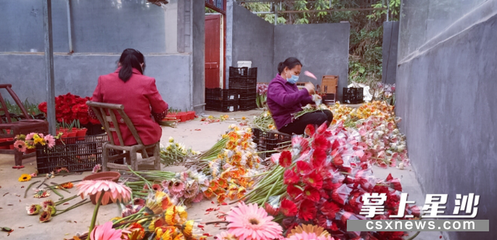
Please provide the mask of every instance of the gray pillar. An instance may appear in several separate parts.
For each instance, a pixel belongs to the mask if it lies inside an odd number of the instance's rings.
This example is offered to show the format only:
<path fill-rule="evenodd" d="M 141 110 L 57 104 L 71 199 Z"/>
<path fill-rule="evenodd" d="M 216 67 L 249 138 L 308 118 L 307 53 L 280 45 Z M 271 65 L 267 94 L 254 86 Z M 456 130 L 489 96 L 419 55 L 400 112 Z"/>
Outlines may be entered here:
<path fill-rule="evenodd" d="M 382 83 L 393 84 L 396 82 L 397 57 L 398 42 L 399 30 L 399 22 L 384 22 L 383 27 L 384 31 L 383 35 L 382 56 L 383 54 L 382 73 Z"/>
<path fill-rule="evenodd" d="M 229 90 L 229 67 L 234 65 L 233 64 L 232 54 L 233 48 L 233 7 L 234 1 L 232 0 L 227 0 L 226 7 L 226 47 L 225 51 L 226 57 L 225 67 L 226 65 L 225 74 L 226 84 L 225 88 Z"/>
<path fill-rule="evenodd" d="M 56 130 L 55 108 L 54 75 L 53 47 L 52 28 L 52 17 L 51 0 L 43 0 L 44 19 L 43 23 L 44 27 L 44 38 L 45 52 L 44 56 L 45 66 L 45 74 L 47 93 L 47 117 L 49 125 L 49 133 L 55 136 Z"/>

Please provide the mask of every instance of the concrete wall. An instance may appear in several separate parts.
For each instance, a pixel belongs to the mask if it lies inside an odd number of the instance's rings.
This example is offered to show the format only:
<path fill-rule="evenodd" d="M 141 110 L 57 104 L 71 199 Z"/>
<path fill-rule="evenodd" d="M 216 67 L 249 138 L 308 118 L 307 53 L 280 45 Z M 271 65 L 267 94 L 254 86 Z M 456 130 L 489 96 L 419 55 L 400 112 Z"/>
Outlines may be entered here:
<path fill-rule="evenodd" d="M 316 85 L 321 83 L 321 77 L 324 75 L 339 75 L 337 99 L 341 99 L 342 93 L 342 88 L 347 86 L 348 80 L 348 59 L 350 28 L 350 23 L 333 23 L 331 24 L 288 25 L 279 25 L 275 26 L 274 55 L 273 69 L 276 71 L 278 63 L 289 57 L 296 57 L 303 63 L 303 71 L 307 70 L 315 74 L 318 80 L 313 79 L 302 75 L 300 81 L 311 81 Z"/>
<path fill-rule="evenodd" d="M 234 15 L 232 46 L 233 46 L 232 55 L 232 66 L 237 67 L 237 61 L 252 61 L 252 67 L 258 67 L 258 82 L 266 82 L 268 83 L 273 79 L 277 72 L 273 65 L 274 51 L 274 25 L 273 25 L 247 10 L 247 9 L 237 4 L 233 4 L 233 17 Z"/>
<path fill-rule="evenodd" d="M 55 96 L 70 92 L 77 95 L 83 96 L 91 96 L 96 86 L 99 75 L 103 75 L 115 71 L 116 67 L 116 62 L 119 58 L 119 54 L 99 54 L 89 55 L 83 54 L 65 55 L 57 54 L 54 56 Z M 27 98 L 31 103 L 38 103 L 46 100 L 46 87 L 44 61 L 43 54 L 0 54 L 0 66 L 7 66 L 0 69 L 0 83 L 11 83 L 15 92 L 23 100 Z M 146 55 L 147 67 L 144 74 L 155 78 L 157 87 L 163 98 L 167 102 L 174 108 L 186 109 L 190 109 L 190 102 L 185 100 L 185 93 L 188 97 L 189 89 L 189 85 L 184 83 L 189 81 L 189 67 L 190 55 L 176 54 L 178 55 Z"/>
<path fill-rule="evenodd" d="M 476 239 L 497 239 L 497 231 L 493 228 L 497 220 L 495 200 L 497 196 L 496 174 L 497 170 L 497 108 L 497 80 L 497 30 L 497 0 L 489 0 L 484 3 L 474 4 L 478 1 L 450 1 L 451 6 L 461 7 L 452 9 L 453 13 L 444 13 L 452 22 L 445 25 L 445 19 L 438 16 L 437 11 L 445 1 L 436 1 L 426 4 L 403 2 L 400 30 L 399 57 L 397 73 L 396 104 L 396 114 L 403 118 L 399 128 L 407 135 L 409 156 L 425 193 L 442 194 L 449 194 L 447 208 L 444 214 L 451 215 L 456 194 L 474 193 L 480 195 L 477 219 L 490 219 L 490 232 L 452 232 L 448 234 L 451 240 Z M 442 29 L 436 34 L 432 34 L 430 29 Z M 429 15 L 418 16 L 421 12 L 434 15 L 432 19 Z M 423 27 L 440 23 L 443 27 L 437 26 Z"/>
<path fill-rule="evenodd" d="M 44 47 L 43 12 L 43 2 L 35 0 L 26 0 L 21 3 L 18 1 L 0 1 L 0 21 L 2 25 L 0 28 L 0 52 L 29 52 L 31 48 L 42 52 Z M 67 11 L 66 0 L 53 0 L 52 5 L 54 51 L 61 52 L 69 52 L 68 42 Z"/>
<path fill-rule="evenodd" d="M 75 52 L 86 52 L 109 53 L 121 52 L 126 48 L 136 48 L 145 53 L 166 53 L 166 43 L 165 39 L 167 31 L 165 23 L 165 15 L 163 9 L 145 1 L 111 1 L 91 0 L 89 1 L 71 1 L 71 20 L 73 48 Z M 7 52 L 27 52 L 34 48 L 43 53 L 44 46 L 43 9 L 42 1 L 28 0 L 20 2 L 16 1 L 0 1 L 0 20 L 3 26 L 0 30 L 0 51 Z M 67 9 L 67 0 L 54 0 L 52 5 L 54 52 L 69 52 Z"/>
<path fill-rule="evenodd" d="M 238 61 L 248 60 L 252 62 L 252 66 L 258 68 L 258 82 L 269 82 L 276 76 L 278 63 L 291 56 L 299 58 L 304 66 L 303 70 L 307 70 L 313 73 L 318 77 L 317 81 L 302 75 L 301 81 L 310 81 L 316 84 L 321 84 L 321 76 L 326 75 L 339 75 L 339 83 L 338 99 L 341 99 L 342 88 L 348 84 L 348 53 L 350 30 L 350 23 L 295 25 L 272 25 L 238 4 L 233 4 L 229 0 L 227 9 L 228 19 L 233 21 L 232 31 L 228 31 L 228 39 L 232 39 L 232 45 L 228 44 L 227 58 L 231 61 L 232 66 L 236 66 Z"/>
<path fill-rule="evenodd" d="M 397 67 L 398 40 L 399 34 L 399 22 L 384 22 L 383 27 L 383 33 L 382 54 L 383 58 L 382 65 L 382 82 L 389 84 L 395 84 L 396 71 Z"/>
<path fill-rule="evenodd" d="M 145 54 L 147 66 L 146 75 L 156 78 L 158 90 L 171 107 L 184 110 L 192 110 L 196 104 L 201 106 L 204 101 L 204 4 L 198 4 L 192 0 L 181 1 L 170 0 L 164 9 L 141 0 L 106 0 L 70 1 L 72 34 L 74 54 L 68 54 L 67 5 L 65 0 L 53 0 L 53 33 L 54 38 L 56 95 L 70 92 L 83 96 L 90 96 L 93 92 L 99 75 L 107 74 L 114 71 L 121 52 L 129 47 L 138 49 Z M 4 24 L 0 31 L 0 62 L 3 66 L 0 70 L 0 83 L 12 83 L 15 90 L 21 99 L 27 98 L 32 102 L 46 101 L 43 56 L 44 47 L 43 16 L 42 1 L 27 0 L 20 3 L 13 1 L 0 1 L 0 21 Z M 35 48 L 40 53 L 25 53 Z"/>

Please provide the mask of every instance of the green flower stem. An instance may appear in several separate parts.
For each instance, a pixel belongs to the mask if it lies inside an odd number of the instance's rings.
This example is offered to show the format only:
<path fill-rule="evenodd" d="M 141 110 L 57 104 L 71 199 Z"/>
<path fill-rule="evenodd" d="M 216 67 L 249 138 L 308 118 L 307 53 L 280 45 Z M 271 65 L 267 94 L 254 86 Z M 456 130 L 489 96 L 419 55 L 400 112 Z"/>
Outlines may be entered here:
<path fill-rule="evenodd" d="M 120 219 L 113 223 L 116 224 L 122 221 L 131 219 L 136 216 L 141 215 L 141 213 L 146 209 L 144 208 L 141 209 L 136 213 Z"/>
<path fill-rule="evenodd" d="M 143 180 L 144 180 L 147 185 L 148 185 L 150 191 L 152 188 L 151 186 L 152 186 L 149 181 L 134 171 L 132 170 L 134 169 L 130 169 L 132 168 L 128 165 L 129 170 L 134 174 Z"/>
<path fill-rule="evenodd" d="M 263 201 L 262 204 L 264 204 L 271 195 L 272 192 L 274 188 L 277 184 L 274 184 L 271 188 L 266 196 Z M 282 175 L 280 175 L 276 181 L 277 182 L 281 179 Z"/>
<path fill-rule="evenodd" d="M 96 203 L 96 205 L 94 209 L 94 213 L 93 214 L 91 223 L 88 234 L 87 240 L 90 240 L 90 236 L 92 231 L 93 231 L 95 224 L 98 212 L 101 203 L 102 197 L 103 199 L 104 194 L 101 193 L 99 198 Z"/>
<path fill-rule="evenodd" d="M 27 193 L 30 188 L 35 184 L 41 181 L 36 181 L 34 182 L 33 182 L 29 185 L 28 186 L 25 191 L 24 198 L 28 197 L 27 196 Z"/>
<path fill-rule="evenodd" d="M 133 219 L 126 221 L 117 223 L 117 222 L 113 224 L 113 228 L 126 227 L 126 225 L 143 220 L 144 219 L 152 218 L 153 216 L 154 215 L 151 215 L 147 216 L 143 216 L 139 218 Z"/>
<path fill-rule="evenodd" d="M 47 187 L 56 194 L 61 197 L 59 200 L 62 199 L 64 199 L 64 196 L 57 191 L 56 192 L 55 187 L 52 187 L 45 183 L 42 184 L 45 185 Z"/>
<path fill-rule="evenodd" d="M 57 215 L 59 215 L 66 212 L 83 205 L 88 203 L 89 202 L 86 198 L 85 200 L 83 200 L 61 211 L 56 213 L 54 216 Z"/>
<path fill-rule="evenodd" d="M 50 186 L 54 188 L 58 187 L 62 190 L 66 192 L 70 193 L 70 191 L 62 187 L 61 185 L 54 182 L 52 182 L 50 183 L 54 185 Z"/>
<path fill-rule="evenodd" d="M 79 196 L 77 195 L 75 195 L 71 197 L 57 202 L 56 201 L 55 206 L 62 204 L 71 200 Z"/>

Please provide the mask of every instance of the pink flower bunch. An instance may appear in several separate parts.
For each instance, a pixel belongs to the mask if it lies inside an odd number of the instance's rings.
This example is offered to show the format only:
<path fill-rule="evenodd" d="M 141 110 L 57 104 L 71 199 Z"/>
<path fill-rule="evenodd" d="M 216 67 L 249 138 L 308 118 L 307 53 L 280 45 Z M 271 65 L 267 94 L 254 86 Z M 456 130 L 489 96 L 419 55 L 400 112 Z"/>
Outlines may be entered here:
<path fill-rule="evenodd" d="M 26 152 L 28 148 L 29 149 L 35 149 L 37 144 L 38 145 L 46 146 L 50 149 L 53 148 L 56 144 L 56 138 L 53 136 L 49 134 L 45 135 L 41 133 L 33 133 L 35 132 L 24 135 L 22 134 L 15 137 L 14 148 L 18 151 L 22 152 Z"/>
<path fill-rule="evenodd" d="M 265 95 L 267 92 L 268 88 L 268 84 L 264 83 L 257 83 L 257 93 L 260 95 Z"/>
<path fill-rule="evenodd" d="M 372 116 L 358 123 L 357 126 L 361 139 L 367 146 L 363 160 L 367 158 L 372 163 L 386 168 L 388 166 L 402 168 L 409 165 L 409 160 L 407 156 L 406 140 L 404 135 L 398 130 L 394 121 L 385 121 L 384 117 Z"/>

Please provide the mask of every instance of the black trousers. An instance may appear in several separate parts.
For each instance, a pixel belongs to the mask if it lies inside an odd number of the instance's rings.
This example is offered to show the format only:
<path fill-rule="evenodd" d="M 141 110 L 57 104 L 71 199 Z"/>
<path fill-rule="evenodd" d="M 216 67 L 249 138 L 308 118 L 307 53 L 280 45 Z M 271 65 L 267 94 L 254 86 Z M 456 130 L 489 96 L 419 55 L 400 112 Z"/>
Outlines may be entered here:
<path fill-rule="evenodd" d="M 314 112 L 307 113 L 294 120 L 293 122 L 288 124 L 278 131 L 289 134 L 303 134 L 305 129 L 307 125 L 312 124 L 317 128 L 325 122 L 327 122 L 328 127 L 330 125 L 333 119 L 333 115 L 331 111 L 327 110 L 323 110 Z"/>

